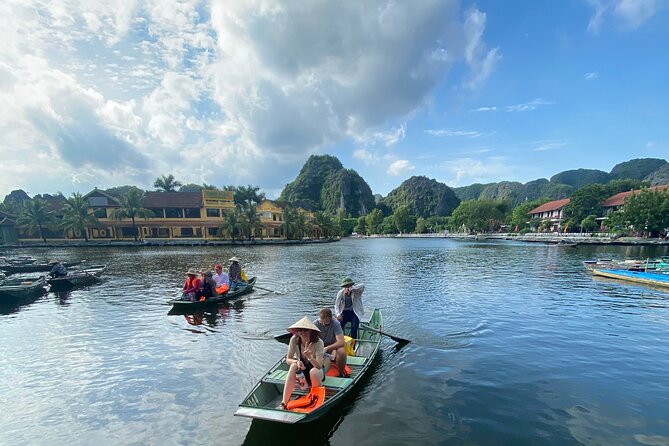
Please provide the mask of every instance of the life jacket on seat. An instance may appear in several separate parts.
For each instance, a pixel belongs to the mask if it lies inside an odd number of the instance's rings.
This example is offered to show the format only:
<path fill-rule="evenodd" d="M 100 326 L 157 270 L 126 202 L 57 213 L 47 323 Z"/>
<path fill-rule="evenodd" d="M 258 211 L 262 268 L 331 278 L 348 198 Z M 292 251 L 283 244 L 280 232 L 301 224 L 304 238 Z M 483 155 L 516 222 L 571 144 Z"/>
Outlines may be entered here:
<path fill-rule="evenodd" d="M 228 284 L 226 283 L 223 284 L 215 288 L 216 293 L 220 295 L 225 294 L 229 289 L 230 288 Z"/>
<path fill-rule="evenodd" d="M 304 413 L 308 413 L 322 405 L 325 399 L 325 386 L 320 386 L 318 387 L 312 387 L 309 394 L 290 401 L 286 405 L 287 409 L 295 412 Z"/>

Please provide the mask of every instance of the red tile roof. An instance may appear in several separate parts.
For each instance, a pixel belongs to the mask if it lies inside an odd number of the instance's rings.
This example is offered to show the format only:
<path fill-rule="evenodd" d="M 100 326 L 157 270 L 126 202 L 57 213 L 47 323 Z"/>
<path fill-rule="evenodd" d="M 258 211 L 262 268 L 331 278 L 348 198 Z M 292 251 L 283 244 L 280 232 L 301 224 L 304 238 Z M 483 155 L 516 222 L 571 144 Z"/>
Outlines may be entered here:
<path fill-rule="evenodd" d="M 624 202 L 625 198 L 633 194 L 636 194 L 643 190 L 658 191 L 665 190 L 669 189 L 669 185 L 658 185 L 660 186 L 655 186 L 644 189 L 639 190 L 635 190 L 624 192 L 619 193 L 609 198 L 600 204 L 603 208 L 621 206 L 625 203 Z"/>
<path fill-rule="evenodd" d="M 570 198 L 552 201 L 545 203 L 530 211 L 529 214 L 535 214 L 552 211 L 560 209 L 570 202 Z"/>

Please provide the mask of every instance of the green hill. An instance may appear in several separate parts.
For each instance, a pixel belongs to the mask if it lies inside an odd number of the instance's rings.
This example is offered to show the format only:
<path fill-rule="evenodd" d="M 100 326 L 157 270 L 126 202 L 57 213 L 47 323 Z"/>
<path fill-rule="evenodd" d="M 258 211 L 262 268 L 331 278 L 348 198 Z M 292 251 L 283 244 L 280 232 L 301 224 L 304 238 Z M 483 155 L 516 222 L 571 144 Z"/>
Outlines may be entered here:
<path fill-rule="evenodd" d="M 455 208 L 459 205 L 460 201 L 453 190 L 446 185 L 424 176 L 414 176 L 403 182 L 400 186 L 389 193 L 383 200 L 393 211 L 403 205 L 407 206 L 411 214 L 426 218 L 432 216 L 445 216 L 450 215 Z"/>

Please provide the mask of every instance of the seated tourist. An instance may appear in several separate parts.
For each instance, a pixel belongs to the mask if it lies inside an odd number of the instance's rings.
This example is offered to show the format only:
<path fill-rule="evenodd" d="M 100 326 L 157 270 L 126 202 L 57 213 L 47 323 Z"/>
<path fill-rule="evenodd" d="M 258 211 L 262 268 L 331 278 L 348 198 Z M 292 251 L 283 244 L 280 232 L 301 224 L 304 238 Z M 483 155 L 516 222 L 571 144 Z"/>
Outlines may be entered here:
<path fill-rule="evenodd" d="M 196 295 L 201 299 L 198 300 L 205 300 L 206 298 L 213 297 L 216 293 L 216 283 L 213 278 L 213 274 L 211 271 L 202 272 L 202 283 L 201 288 Z"/>
<path fill-rule="evenodd" d="M 187 272 L 187 277 L 185 283 L 183 287 L 183 291 L 182 300 L 188 300 L 195 301 L 197 298 L 197 293 L 200 291 L 202 284 L 201 280 L 198 277 L 198 272 L 191 268 Z"/>
<path fill-rule="evenodd" d="M 215 288 L 217 294 L 224 294 L 230 289 L 229 282 L 229 278 L 227 274 L 222 270 L 222 264 L 218 263 L 214 265 L 215 273 L 213 278 L 216 283 L 216 290 Z"/>
<path fill-rule="evenodd" d="M 340 377 L 349 377 L 345 370 L 347 358 L 345 347 L 344 334 L 340 323 L 337 319 L 333 318 L 331 309 L 327 308 L 322 308 L 319 313 L 319 319 L 315 320 L 314 324 L 320 331 L 319 335 L 324 344 L 325 358 L 325 371 L 329 370 L 331 361 L 335 361 Z"/>

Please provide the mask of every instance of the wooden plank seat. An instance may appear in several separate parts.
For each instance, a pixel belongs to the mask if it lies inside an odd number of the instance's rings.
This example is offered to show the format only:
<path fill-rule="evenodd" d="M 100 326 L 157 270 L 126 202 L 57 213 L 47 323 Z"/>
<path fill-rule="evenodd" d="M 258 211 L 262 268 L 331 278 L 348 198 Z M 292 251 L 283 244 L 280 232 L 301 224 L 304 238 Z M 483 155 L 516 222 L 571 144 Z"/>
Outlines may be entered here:
<path fill-rule="evenodd" d="M 328 376 L 323 382 L 325 387 L 328 388 L 344 389 L 352 383 L 352 379 L 348 378 L 344 378 Z M 286 379 L 288 372 L 287 370 L 276 370 L 262 380 L 265 382 L 283 385 Z"/>

